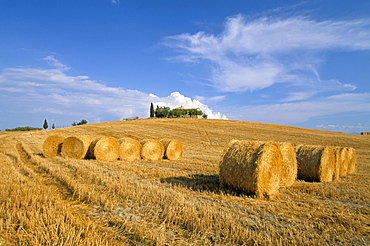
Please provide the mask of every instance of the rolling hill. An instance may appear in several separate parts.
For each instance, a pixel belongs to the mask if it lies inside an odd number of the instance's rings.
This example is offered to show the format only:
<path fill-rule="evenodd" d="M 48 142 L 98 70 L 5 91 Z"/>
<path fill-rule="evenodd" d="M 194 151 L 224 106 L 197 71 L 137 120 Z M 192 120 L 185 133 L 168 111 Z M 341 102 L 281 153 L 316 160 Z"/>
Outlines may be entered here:
<path fill-rule="evenodd" d="M 43 131 L 17 132 L 0 132 L 0 245 L 308 245 L 370 245 L 370 136 L 355 135 L 270 124 L 224 120 L 184 119 L 143 119 L 93 124 Z M 219 159 L 231 139 L 250 140 L 269 140 L 299 144 L 329 145 L 355 148 L 358 159 L 358 167 L 356 173 L 328 183 L 307 182 L 298 180 L 290 187 L 280 189 L 279 194 L 268 200 L 255 198 L 236 190 L 220 187 L 218 176 Z M 181 160 L 142 161 L 131 162 L 63 159 L 62 157 L 46 158 L 42 155 L 42 143 L 51 134 L 63 134 L 67 136 L 86 135 L 91 137 L 110 136 L 117 138 L 130 137 L 140 140 L 150 138 L 173 138 L 182 142 L 185 154 Z"/>

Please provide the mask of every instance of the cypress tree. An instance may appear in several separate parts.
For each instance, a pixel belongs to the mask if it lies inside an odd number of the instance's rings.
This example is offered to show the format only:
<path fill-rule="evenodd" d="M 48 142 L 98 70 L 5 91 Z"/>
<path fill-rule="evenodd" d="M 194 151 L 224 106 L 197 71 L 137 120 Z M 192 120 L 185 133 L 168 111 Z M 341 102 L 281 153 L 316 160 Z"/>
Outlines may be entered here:
<path fill-rule="evenodd" d="M 155 114 L 153 103 L 151 103 L 150 108 L 150 118 L 152 118 L 156 115 Z"/>
<path fill-rule="evenodd" d="M 45 118 L 43 125 L 44 130 L 48 129 L 48 124 L 46 119 Z"/>

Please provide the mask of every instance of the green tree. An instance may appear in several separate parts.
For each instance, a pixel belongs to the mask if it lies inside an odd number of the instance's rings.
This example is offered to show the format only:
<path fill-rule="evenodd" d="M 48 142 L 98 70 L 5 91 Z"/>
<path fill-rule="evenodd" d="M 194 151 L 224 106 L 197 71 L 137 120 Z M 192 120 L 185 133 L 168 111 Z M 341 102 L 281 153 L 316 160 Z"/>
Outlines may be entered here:
<path fill-rule="evenodd" d="M 52 125 L 52 129 L 55 129 L 55 125 L 53 123 Z"/>
<path fill-rule="evenodd" d="M 87 124 L 89 122 L 86 120 L 82 119 L 81 121 L 77 123 L 77 122 L 74 121 L 71 125 L 74 126 Z"/>
<path fill-rule="evenodd" d="M 155 116 L 155 112 L 154 108 L 153 103 L 151 103 L 150 108 L 150 118 L 156 117 Z"/>
<path fill-rule="evenodd" d="M 78 123 L 76 124 L 79 125 L 83 125 L 88 123 L 88 121 L 84 119 L 83 119 Z"/>
<path fill-rule="evenodd" d="M 170 108 L 168 107 L 159 107 L 157 104 L 157 107 L 155 111 L 155 117 L 162 118 L 164 118 L 168 116 L 170 111 Z"/>
<path fill-rule="evenodd" d="M 203 119 L 207 119 L 208 117 L 208 115 L 204 113 L 202 116 Z"/>
<path fill-rule="evenodd" d="M 188 113 L 190 116 L 197 115 L 201 115 L 204 113 L 200 110 L 194 109 L 190 109 L 189 111 L 188 109 Z"/>
<path fill-rule="evenodd" d="M 48 124 L 46 119 L 45 118 L 43 125 L 44 130 L 48 129 Z"/>

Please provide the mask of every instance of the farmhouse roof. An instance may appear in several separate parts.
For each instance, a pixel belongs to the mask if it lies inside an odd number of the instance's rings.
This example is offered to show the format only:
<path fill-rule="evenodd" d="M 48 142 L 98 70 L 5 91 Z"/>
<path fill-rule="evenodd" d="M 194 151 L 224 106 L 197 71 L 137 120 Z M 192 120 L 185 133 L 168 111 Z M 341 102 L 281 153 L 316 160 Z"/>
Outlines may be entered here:
<path fill-rule="evenodd" d="M 182 105 L 181 107 L 177 107 L 174 109 L 181 109 L 190 110 L 194 110 L 201 111 L 200 108 L 184 108 Z"/>

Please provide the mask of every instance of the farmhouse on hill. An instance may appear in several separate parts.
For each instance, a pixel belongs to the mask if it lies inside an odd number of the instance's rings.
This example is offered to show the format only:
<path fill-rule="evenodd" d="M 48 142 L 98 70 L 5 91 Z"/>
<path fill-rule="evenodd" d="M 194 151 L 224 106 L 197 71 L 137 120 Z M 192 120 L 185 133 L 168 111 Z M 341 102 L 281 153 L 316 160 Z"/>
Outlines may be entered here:
<path fill-rule="evenodd" d="M 187 112 L 188 112 L 188 114 L 183 114 L 178 117 L 182 118 L 198 118 L 198 119 L 202 118 L 202 114 L 203 114 L 200 108 L 185 108 L 182 106 L 174 108 L 174 110 L 183 110 Z M 195 114 L 193 113 L 189 113 L 191 112 L 196 112 Z"/>

